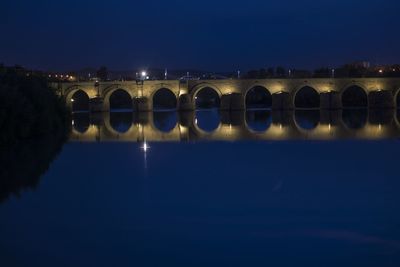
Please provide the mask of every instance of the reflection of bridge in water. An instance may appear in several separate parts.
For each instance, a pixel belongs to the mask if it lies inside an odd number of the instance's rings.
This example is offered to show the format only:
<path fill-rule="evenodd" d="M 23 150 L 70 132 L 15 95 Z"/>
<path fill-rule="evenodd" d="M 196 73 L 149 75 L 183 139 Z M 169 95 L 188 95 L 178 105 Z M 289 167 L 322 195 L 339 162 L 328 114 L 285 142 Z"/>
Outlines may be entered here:
<path fill-rule="evenodd" d="M 221 112 L 215 110 L 211 111 L 179 112 L 115 113 L 100 113 L 96 114 L 84 113 L 75 114 L 72 123 L 73 127 L 70 139 L 72 141 L 90 142 L 99 141 L 151 142 L 166 141 L 199 141 L 203 140 L 226 141 L 249 140 L 294 140 L 299 139 L 324 140 L 347 139 L 375 139 L 400 138 L 399 111 L 391 109 L 385 110 L 351 109 L 349 110 L 327 111 L 314 110 L 280 111 L 261 110 L 257 111 Z"/>

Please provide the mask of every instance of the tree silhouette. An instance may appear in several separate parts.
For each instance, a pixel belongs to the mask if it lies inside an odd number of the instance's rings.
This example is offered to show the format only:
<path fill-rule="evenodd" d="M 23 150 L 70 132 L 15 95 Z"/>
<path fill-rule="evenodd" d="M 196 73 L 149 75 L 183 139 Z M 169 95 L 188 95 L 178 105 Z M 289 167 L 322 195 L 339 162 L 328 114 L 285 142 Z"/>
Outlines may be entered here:
<path fill-rule="evenodd" d="M 101 81 L 107 81 L 108 77 L 108 70 L 105 66 L 101 66 L 97 72 L 97 76 L 100 80 Z"/>

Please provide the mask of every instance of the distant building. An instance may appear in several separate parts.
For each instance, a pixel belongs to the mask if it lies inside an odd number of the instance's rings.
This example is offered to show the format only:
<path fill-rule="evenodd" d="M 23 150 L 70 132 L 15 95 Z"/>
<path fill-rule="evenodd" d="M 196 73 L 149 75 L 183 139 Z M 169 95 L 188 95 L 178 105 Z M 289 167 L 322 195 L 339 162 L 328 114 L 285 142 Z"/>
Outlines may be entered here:
<path fill-rule="evenodd" d="M 357 62 L 353 62 L 349 64 L 346 64 L 350 67 L 355 68 L 362 68 L 369 69 L 370 67 L 370 62 L 366 61 L 355 61 Z"/>

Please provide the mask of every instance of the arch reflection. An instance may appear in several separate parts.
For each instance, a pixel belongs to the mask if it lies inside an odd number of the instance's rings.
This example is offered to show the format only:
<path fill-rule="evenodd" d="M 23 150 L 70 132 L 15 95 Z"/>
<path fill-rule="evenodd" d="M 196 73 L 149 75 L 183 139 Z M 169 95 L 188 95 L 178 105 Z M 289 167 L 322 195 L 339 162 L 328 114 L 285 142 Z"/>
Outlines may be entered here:
<path fill-rule="evenodd" d="M 272 112 L 269 110 L 247 110 L 246 113 L 246 118 L 245 116 L 247 126 L 251 131 L 258 132 L 263 132 L 265 131 L 271 126 L 272 122 Z"/>
<path fill-rule="evenodd" d="M 368 117 L 368 110 L 366 109 L 344 109 L 342 113 L 342 120 L 345 126 L 350 129 L 360 129 L 364 127 L 367 123 Z"/>
<path fill-rule="evenodd" d="M 76 113 L 77 112 L 88 112 L 89 110 L 89 97 L 86 92 L 85 92 L 82 90 L 78 90 L 73 94 L 71 99 L 72 105 L 72 112 Z"/>
<path fill-rule="evenodd" d="M 296 110 L 295 113 L 295 121 L 298 126 L 299 127 L 304 130 L 310 130 L 315 129 L 318 125 L 320 121 L 320 110 Z"/>
<path fill-rule="evenodd" d="M 88 113 L 74 113 L 72 116 L 72 125 L 73 129 L 80 133 L 85 133 L 88 129 L 91 123 L 90 120 L 90 114 Z"/>
<path fill-rule="evenodd" d="M 199 129 L 210 133 L 216 130 L 219 126 L 221 121 L 220 114 L 219 110 L 215 109 L 210 109 L 212 110 L 197 110 L 195 114 L 195 123 Z"/>
<path fill-rule="evenodd" d="M 368 97 L 364 89 L 359 86 L 349 86 L 342 94 L 342 104 L 344 108 L 364 108 L 368 107 Z"/>
<path fill-rule="evenodd" d="M 216 110 L 199 110 L 195 112 L 187 112 L 183 113 L 171 112 L 118 113 L 104 114 L 99 113 L 99 117 L 88 116 L 90 114 L 74 114 L 73 119 L 73 125 L 74 129 L 71 133 L 72 140 L 87 141 L 136 141 L 145 139 L 151 141 L 177 141 L 222 140 L 226 141 L 243 140 L 260 140 L 309 139 L 328 140 L 347 138 L 374 139 L 393 138 L 400 138 L 400 110 L 383 110 L 349 109 L 341 111 L 298 110 L 294 111 L 276 112 L 265 110 L 258 110 L 243 112 L 220 112 Z"/>
<path fill-rule="evenodd" d="M 157 112 L 153 112 L 153 115 L 154 125 L 159 131 L 167 133 L 171 131 L 176 127 L 178 119 L 178 115 L 177 112 L 171 111 L 161 111 Z"/>
<path fill-rule="evenodd" d="M 133 119 L 133 114 L 130 112 L 111 112 L 110 115 L 110 124 L 113 129 L 117 132 L 122 134 L 127 132 L 131 127 Z"/>

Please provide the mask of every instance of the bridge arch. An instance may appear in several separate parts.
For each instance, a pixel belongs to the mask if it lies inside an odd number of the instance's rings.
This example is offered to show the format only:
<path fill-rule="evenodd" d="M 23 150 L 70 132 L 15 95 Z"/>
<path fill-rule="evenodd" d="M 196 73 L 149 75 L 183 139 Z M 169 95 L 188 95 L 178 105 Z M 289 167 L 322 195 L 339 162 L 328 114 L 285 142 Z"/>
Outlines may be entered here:
<path fill-rule="evenodd" d="M 160 87 L 153 92 L 151 96 L 152 101 L 153 105 L 153 110 L 176 110 L 178 102 L 176 94 L 169 88 L 165 87 Z"/>
<path fill-rule="evenodd" d="M 74 102 L 73 97 L 73 96 L 77 91 L 81 91 L 85 93 L 89 98 L 89 96 L 85 91 L 83 87 L 79 85 L 74 85 L 65 89 L 64 94 L 65 104 L 66 102 L 67 107 L 71 109 L 72 111 L 72 103 Z"/>
<path fill-rule="evenodd" d="M 400 129 L 400 87 L 395 94 L 394 96 L 396 108 L 394 118 L 395 123 L 397 128 Z"/>
<path fill-rule="evenodd" d="M 85 91 L 78 87 L 78 88 L 71 90 L 66 97 L 66 105 L 70 108 L 72 112 L 85 112 L 89 111 L 89 104 L 90 98 L 88 94 Z"/>
<path fill-rule="evenodd" d="M 400 129 L 400 109 L 398 108 L 395 112 L 394 117 L 394 121 L 397 128 Z"/>
<path fill-rule="evenodd" d="M 351 84 L 347 86 L 341 91 L 341 100 L 343 108 L 367 108 L 368 106 L 368 94 L 366 88 L 359 84 Z"/>
<path fill-rule="evenodd" d="M 192 100 L 196 109 L 207 108 L 218 108 L 220 107 L 222 94 L 220 90 L 216 87 L 212 85 L 207 83 L 197 85 L 192 91 L 193 93 L 192 98 L 193 96 Z"/>
<path fill-rule="evenodd" d="M 260 85 L 256 85 L 246 90 L 245 95 L 245 108 L 248 109 L 268 109 L 272 108 L 272 95 L 269 90 L 265 87 Z"/>
<path fill-rule="evenodd" d="M 398 108 L 399 110 L 400 106 L 400 87 L 395 94 L 394 96 L 396 108 Z"/>
<path fill-rule="evenodd" d="M 306 109 L 313 109 L 320 108 L 320 95 L 319 91 L 312 86 L 308 85 L 304 85 L 295 90 L 293 100 L 293 104 L 295 108 Z"/>
<path fill-rule="evenodd" d="M 133 95 L 131 91 L 124 88 L 118 85 L 113 85 L 108 87 L 103 90 L 104 100 L 104 110 L 109 111 L 113 108 L 122 109 L 132 109 L 132 103 Z M 119 105 L 122 108 L 118 108 Z M 113 94 L 116 93 L 117 95 Z"/>

